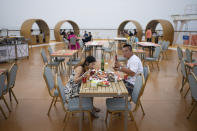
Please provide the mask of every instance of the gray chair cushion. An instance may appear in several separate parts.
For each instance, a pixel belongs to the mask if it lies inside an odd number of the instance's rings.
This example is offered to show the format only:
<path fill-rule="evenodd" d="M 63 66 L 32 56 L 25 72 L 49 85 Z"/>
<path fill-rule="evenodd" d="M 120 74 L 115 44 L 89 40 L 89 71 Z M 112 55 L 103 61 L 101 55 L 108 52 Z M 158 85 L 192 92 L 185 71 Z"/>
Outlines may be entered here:
<path fill-rule="evenodd" d="M 76 61 L 74 60 L 70 62 L 69 60 L 67 63 L 68 65 L 72 64 L 70 65 L 75 65 L 79 64 L 80 61 L 76 60 L 78 61 Z"/>
<path fill-rule="evenodd" d="M 125 105 L 125 99 L 121 98 L 109 98 L 107 99 L 106 100 L 106 105 L 108 110 L 113 111 L 118 111 L 116 110 L 121 111 L 122 111 L 126 110 Z M 131 105 L 128 101 L 128 109 L 131 110 Z"/>
<path fill-rule="evenodd" d="M 146 57 L 145 60 L 148 61 L 153 61 L 158 60 L 156 58 L 148 57 Z"/>
<path fill-rule="evenodd" d="M 55 89 L 54 94 L 54 96 L 58 97 L 59 93 L 58 95 L 58 91 L 59 90 Z"/>
<path fill-rule="evenodd" d="M 71 99 L 68 101 L 68 104 L 65 104 L 65 105 L 69 111 L 79 111 L 80 110 L 79 103 L 79 97 L 75 97 Z M 91 111 L 93 108 L 93 103 L 92 98 L 84 97 L 86 98 L 81 98 L 81 102 L 82 110 L 86 110 Z"/>

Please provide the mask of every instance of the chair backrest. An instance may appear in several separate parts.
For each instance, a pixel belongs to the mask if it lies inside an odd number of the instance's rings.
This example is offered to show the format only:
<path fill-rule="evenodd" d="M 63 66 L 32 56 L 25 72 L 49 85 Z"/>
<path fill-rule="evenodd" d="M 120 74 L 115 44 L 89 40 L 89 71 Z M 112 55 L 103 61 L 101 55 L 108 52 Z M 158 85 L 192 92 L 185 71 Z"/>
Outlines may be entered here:
<path fill-rule="evenodd" d="M 50 96 L 52 96 L 54 95 L 50 92 L 55 89 L 55 85 L 54 78 L 52 71 L 49 67 L 45 66 L 44 69 L 44 71 L 43 76 L 48 89 Z"/>
<path fill-rule="evenodd" d="M 80 62 L 76 65 L 73 67 L 75 68 L 81 65 L 85 62 L 85 46 L 82 50 L 80 57 Z"/>
<path fill-rule="evenodd" d="M 196 100 L 194 101 L 197 101 L 197 77 L 193 74 L 195 73 L 191 73 L 188 75 L 188 79 L 191 92 L 192 97 Z"/>
<path fill-rule="evenodd" d="M 145 81 L 145 85 L 147 81 L 150 73 L 150 70 L 148 65 L 144 65 L 143 68 L 143 73 Z"/>
<path fill-rule="evenodd" d="M 158 59 L 159 60 L 161 49 L 160 45 L 159 47 L 158 45 L 155 49 L 155 51 L 153 55 L 153 57 Z"/>
<path fill-rule="evenodd" d="M 64 110 L 66 110 L 64 104 L 65 106 L 66 101 L 67 103 L 66 98 L 64 90 L 64 87 L 62 83 L 61 77 L 56 74 L 56 87 L 57 87 L 61 102 Z"/>
<path fill-rule="evenodd" d="M 168 50 L 168 49 L 170 42 L 168 41 L 166 41 L 164 46 L 164 50 Z"/>
<path fill-rule="evenodd" d="M 185 51 L 186 55 L 186 61 L 190 63 L 192 62 L 192 55 L 191 51 L 187 48 Z"/>
<path fill-rule="evenodd" d="M 132 96 L 132 101 L 137 105 L 138 102 L 141 95 L 141 90 L 142 92 L 141 88 L 142 89 L 144 85 L 144 78 L 142 74 L 139 74 L 136 79 L 135 82 L 135 83 L 132 94 L 131 98 Z"/>
<path fill-rule="evenodd" d="M 187 74 L 184 60 L 183 59 L 180 61 L 181 67 L 181 71 L 184 78 L 188 77 L 187 76 Z"/>
<path fill-rule="evenodd" d="M 5 87 L 5 83 L 6 77 L 5 73 L 1 73 L 0 76 L 0 98 L 2 96 L 3 88 Z"/>
<path fill-rule="evenodd" d="M 162 41 L 161 45 L 160 45 L 162 50 L 165 50 L 166 41 Z"/>
<path fill-rule="evenodd" d="M 178 56 L 179 60 L 182 60 L 183 56 L 183 52 L 181 48 L 178 46 L 177 49 Z"/>
<path fill-rule="evenodd" d="M 109 44 L 108 48 L 112 49 L 113 51 L 115 48 L 115 42 L 113 41 L 111 42 L 109 42 Z"/>
<path fill-rule="evenodd" d="M 197 77 L 197 66 L 196 64 L 193 68 L 193 72 L 196 77 Z"/>
<path fill-rule="evenodd" d="M 48 62 L 48 60 L 44 49 L 41 49 L 41 54 L 44 64 L 47 64 Z"/>
<path fill-rule="evenodd" d="M 76 45 L 76 40 L 78 40 L 74 37 L 71 37 L 70 40 L 70 44 L 72 45 Z"/>
<path fill-rule="evenodd" d="M 14 87 L 16 79 L 16 75 L 17 73 L 18 67 L 16 63 L 12 64 L 12 65 L 8 72 L 8 88 L 10 88 Z"/>
<path fill-rule="evenodd" d="M 159 40 L 158 43 L 160 46 L 162 45 L 163 41 L 161 40 Z"/>
<path fill-rule="evenodd" d="M 51 55 L 53 52 L 52 48 L 49 46 L 48 49 L 49 54 Z"/>

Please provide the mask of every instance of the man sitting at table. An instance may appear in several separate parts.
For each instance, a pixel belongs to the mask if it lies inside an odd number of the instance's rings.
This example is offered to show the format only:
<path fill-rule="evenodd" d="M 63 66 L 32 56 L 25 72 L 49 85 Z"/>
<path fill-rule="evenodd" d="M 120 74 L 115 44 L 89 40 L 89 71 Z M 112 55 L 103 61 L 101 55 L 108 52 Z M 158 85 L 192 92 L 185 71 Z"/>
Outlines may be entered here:
<path fill-rule="evenodd" d="M 128 59 L 127 64 L 126 66 L 122 66 L 117 60 L 115 63 L 114 70 L 122 72 L 126 74 L 127 76 L 128 74 L 128 78 L 124 80 L 124 83 L 130 95 L 132 94 L 133 88 L 135 83 L 136 77 L 138 74 L 143 73 L 143 68 L 142 63 L 139 57 L 133 54 L 132 50 L 132 46 L 127 44 L 125 44 L 122 49 L 123 55 L 124 57 Z"/>

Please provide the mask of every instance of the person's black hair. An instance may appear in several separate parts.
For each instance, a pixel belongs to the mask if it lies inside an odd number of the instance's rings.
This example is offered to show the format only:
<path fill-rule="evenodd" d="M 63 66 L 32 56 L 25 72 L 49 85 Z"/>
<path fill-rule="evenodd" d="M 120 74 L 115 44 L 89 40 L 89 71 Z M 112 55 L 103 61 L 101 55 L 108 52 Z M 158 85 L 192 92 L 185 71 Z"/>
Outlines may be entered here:
<path fill-rule="evenodd" d="M 128 44 L 123 45 L 123 48 L 127 48 L 125 47 L 129 48 L 130 51 L 132 51 L 132 46 Z"/>
<path fill-rule="evenodd" d="M 87 56 L 84 63 L 83 62 L 82 67 L 88 66 L 90 63 L 95 62 L 96 62 L 96 61 L 95 57 L 91 56 Z"/>
<path fill-rule="evenodd" d="M 73 33 L 75 32 L 70 32 L 71 35 L 75 34 Z"/>

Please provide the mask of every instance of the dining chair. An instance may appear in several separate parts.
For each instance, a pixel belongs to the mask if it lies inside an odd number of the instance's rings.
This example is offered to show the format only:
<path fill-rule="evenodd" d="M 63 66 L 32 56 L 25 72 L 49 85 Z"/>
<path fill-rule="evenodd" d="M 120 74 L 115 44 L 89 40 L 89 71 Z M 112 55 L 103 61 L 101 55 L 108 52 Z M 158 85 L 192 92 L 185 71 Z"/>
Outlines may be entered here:
<path fill-rule="evenodd" d="M 182 92 L 185 84 L 188 82 L 188 76 L 185 64 L 184 60 L 182 59 L 180 62 L 181 66 L 182 80 L 182 86 L 180 90 L 180 92 Z"/>
<path fill-rule="evenodd" d="M 79 58 L 77 59 L 73 59 L 68 61 L 67 64 L 69 67 L 71 67 L 68 65 L 74 66 L 74 68 L 75 68 L 80 65 L 85 61 L 85 48 L 83 48 Z M 72 70 L 70 68 L 68 70 Z"/>
<path fill-rule="evenodd" d="M 196 77 L 197 75 L 197 66 L 196 64 L 193 68 L 193 72 Z"/>
<path fill-rule="evenodd" d="M 188 47 L 185 51 L 186 59 L 185 57 L 185 62 L 191 63 L 195 62 L 195 59 L 192 59 L 192 53 L 190 49 L 189 51 Z"/>
<path fill-rule="evenodd" d="M 58 72 L 58 69 L 60 62 L 58 62 L 50 60 L 50 63 L 48 60 L 44 49 L 41 49 L 41 54 L 44 64 L 52 68 L 52 69 L 55 68 L 55 71 Z"/>
<path fill-rule="evenodd" d="M 161 47 L 159 46 L 158 45 L 155 49 L 155 51 L 153 55 L 153 57 L 148 57 L 144 58 L 143 64 L 145 64 L 145 62 L 148 62 L 152 64 L 152 68 L 153 66 L 153 62 L 157 64 L 158 71 L 159 69 L 159 65 L 161 57 L 160 55 L 161 51 Z"/>
<path fill-rule="evenodd" d="M 148 65 L 144 65 L 143 68 L 143 73 L 145 82 L 141 92 L 141 97 L 143 94 L 144 90 L 146 86 L 146 84 L 150 74 L 150 70 Z M 139 100 L 139 104 L 143 113 L 144 116 L 145 114 L 140 98 Z"/>
<path fill-rule="evenodd" d="M 129 112 L 129 113 L 131 120 L 133 120 L 137 130 L 138 130 L 138 128 L 132 113 L 133 112 L 137 110 L 140 104 L 140 98 L 143 91 L 144 82 L 144 78 L 143 74 L 139 74 L 136 79 L 135 83 L 131 97 L 133 102 L 135 103 L 135 107 L 132 111 L 132 106 L 130 102 L 128 102 L 128 107 L 125 108 L 125 99 L 123 98 L 107 98 L 106 101 L 106 106 L 107 108 L 105 120 L 107 123 L 108 114 L 110 114 L 110 121 L 112 121 L 112 115 L 116 113 L 121 113 L 126 111 L 127 109 Z"/>
<path fill-rule="evenodd" d="M 193 101 L 194 101 L 193 106 L 187 117 L 187 119 L 189 119 L 193 111 L 197 104 L 197 76 L 195 76 L 195 74 L 191 72 L 188 76 L 188 79 L 191 92 L 191 97 L 192 95 Z"/>
<path fill-rule="evenodd" d="M 168 41 L 164 41 L 161 47 L 162 47 L 162 54 L 164 59 L 164 53 L 166 57 L 167 60 L 168 58 L 167 57 L 167 53 L 166 53 L 169 47 L 170 42 Z"/>
<path fill-rule="evenodd" d="M 107 48 L 105 47 L 101 48 L 103 49 L 104 56 L 106 57 L 106 54 L 109 53 L 110 57 L 111 60 L 111 56 L 114 54 L 115 48 L 115 42 L 114 41 L 112 42 L 109 41 L 109 44 Z"/>
<path fill-rule="evenodd" d="M 56 88 L 55 87 L 54 75 L 53 75 L 52 71 L 49 67 L 45 66 L 44 69 L 43 75 L 46 85 L 47 88 L 50 96 L 52 97 L 52 100 L 48 110 L 47 115 L 49 115 L 51 108 L 53 104 L 55 105 L 59 95 L 58 96 L 58 92 Z"/>
<path fill-rule="evenodd" d="M 58 90 L 59 95 L 62 106 L 65 113 L 64 121 L 65 123 L 63 130 L 64 130 L 65 127 L 69 118 L 72 113 L 80 113 L 81 111 L 84 112 L 88 113 L 88 118 L 90 123 L 90 127 L 92 127 L 91 116 L 91 112 L 93 109 L 93 102 L 92 98 L 87 97 L 81 98 L 79 100 L 79 97 L 75 97 L 68 99 L 70 100 L 65 99 L 68 98 L 64 95 L 66 95 L 64 91 L 64 86 L 62 82 L 61 77 L 56 74 L 56 86 Z M 81 100 L 81 109 L 79 103 Z"/>
<path fill-rule="evenodd" d="M 0 76 L 0 100 L 3 100 L 6 106 L 10 113 L 11 111 L 5 99 L 3 93 L 3 89 L 7 86 L 5 84 L 6 78 L 6 74 L 5 73 L 1 73 Z M 5 119 L 7 119 L 7 117 L 2 107 L 1 106 L 0 104 L 0 109 Z"/>
<path fill-rule="evenodd" d="M 63 70 L 65 66 L 64 64 L 65 58 L 59 57 L 54 57 L 54 59 L 50 58 L 54 61 L 57 62 L 59 62 L 61 67 L 62 67 Z M 51 55 L 53 52 L 52 48 L 49 46 L 48 48 L 48 52 L 51 58 Z"/>
<path fill-rule="evenodd" d="M 179 61 L 177 66 L 177 70 L 178 72 L 178 68 L 182 59 L 183 59 L 183 53 L 182 49 L 178 46 L 177 48 L 177 52 Z"/>
<path fill-rule="evenodd" d="M 12 101 L 12 94 L 14 98 L 17 104 L 18 104 L 18 101 L 14 93 L 13 89 L 15 85 L 16 78 L 18 67 L 19 66 L 15 63 L 13 63 L 8 71 L 8 81 L 3 90 L 3 95 L 6 95 L 8 92 L 9 94 L 10 101 Z"/>

